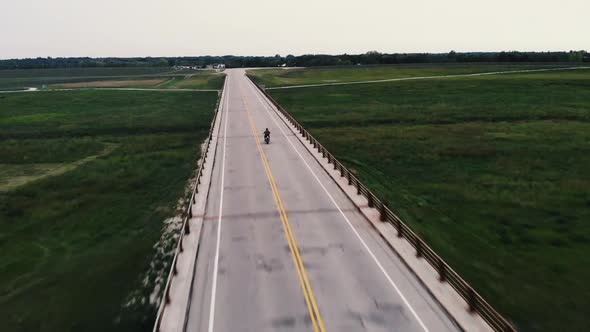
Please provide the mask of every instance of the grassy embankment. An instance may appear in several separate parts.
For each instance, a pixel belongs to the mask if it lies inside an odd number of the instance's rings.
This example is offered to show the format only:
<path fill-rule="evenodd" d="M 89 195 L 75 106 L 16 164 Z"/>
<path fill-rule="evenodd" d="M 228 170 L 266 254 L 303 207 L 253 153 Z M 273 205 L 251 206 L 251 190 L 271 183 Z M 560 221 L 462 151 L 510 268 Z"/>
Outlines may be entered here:
<path fill-rule="evenodd" d="M 3 331 L 149 331 L 155 315 L 153 308 L 141 303 L 122 308 L 131 292 L 144 289 L 143 278 L 154 252 L 153 246 L 160 238 L 164 219 L 176 215 L 175 207 L 195 166 L 200 142 L 206 137 L 218 94 L 214 92 L 67 91 L 7 94 L 0 95 L 0 249 L 0 314 Z M 147 276 L 151 283 L 154 276 Z"/>
<path fill-rule="evenodd" d="M 507 75 L 280 90 L 270 90 L 271 94 L 330 150 L 359 175 L 361 179 L 382 197 L 386 198 L 392 208 L 487 299 L 524 331 L 589 331 L 590 325 L 587 314 L 590 300 L 590 193 L 590 70 Z M 324 77 L 313 79 L 316 69 L 287 75 L 309 78 L 308 83 L 320 82 Z M 334 70 L 336 80 L 354 75 L 354 69 L 346 69 L 342 77 Z M 364 72 L 375 69 L 360 69 L 358 79 L 367 79 Z M 262 77 L 261 82 L 271 85 L 277 80 Z M 416 76 L 423 76 L 423 69 L 418 67 Z M 396 71 L 391 66 L 383 70 Z"/>
<path fill-rule="evenodd" d="M 0 90 L 20 89 L 33 87 L 40 88 L 44 87 L 57 89 L 66 88 L 122 87 L 127 88 L 176 88 L 178 84 L 186 85 L 181 88 L 202 89 L 221 89 L 224 75 L 211 70 L 175 70 L 171 68 L 155 68 L 151 67 L 145 68 L 124 68 L 84 68 L 29 70 L 0 70 Z"/>

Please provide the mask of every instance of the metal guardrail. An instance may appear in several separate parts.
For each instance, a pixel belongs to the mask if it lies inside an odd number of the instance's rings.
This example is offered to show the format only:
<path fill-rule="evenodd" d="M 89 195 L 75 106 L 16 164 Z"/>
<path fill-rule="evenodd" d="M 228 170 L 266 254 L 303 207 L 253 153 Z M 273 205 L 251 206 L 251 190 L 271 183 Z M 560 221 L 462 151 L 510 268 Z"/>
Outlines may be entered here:
<path fill-rule="evenodd" d="M 310 142 L 317 151 L 333 165 L 334 169 L 340 172 L 341 177 L 346 177 L 349 185 L 354 185 L 357 189 L 357 194 L 365 196 L 368 201 L 368 206 L 376 208 L 380 211 L 380 220 L 391 224 L 396 228 L 398 237 L 403 237 L 415 248 L 417 257 L 422 257 L 434 268 L 438 271 L 440 282 L 446 282 L 469 304 L 469 311 L 479 314 L 495 331 L 510 332 L 515 332 L 516 328 L 489 304 L 462 278 L 392 211 L 386 205 L 385 201 L 381 200 L 350 171 L 340 162 L 316 139 L 296 121 L 292 115 L 288 112 L 270 96 L 264 88 L 259 85 L 251 75 L 247 73 L 247 76 L 253 83 L 297 130 L 306 140 Z"/>
<path fill-rule="evenodd" d="M 198 193 L 198 188 L 201 182 L 201 178 L 205 164 L 207 159 L 215 125 L 221 103 L 221 99 L 219 97 L 211 124 L 208 137 L 204 145 L 205 146 L 204 153 L 201 159 L 202 160 L 198 170 L 194 188 L 192 192 L 189 204 L 187 208 L 182 215 L 183 223 L 182 229 L 180 234 L 169 274 L 165 286 L 154 326 L 153 332 L 157 332 L 160 331 L 161 322 L 165 308 L 170 302 L 170 288 L 172 279 L 177 273 L 177 260 L 179 253 L 183 252 L 183 245 L 184 235 L 190 233 L 189 221 L 193 217 L 192 212 L 192 208 L 196 201 L 196 196 Z M 223 89 L 219 95 L 222 96 Z"/>

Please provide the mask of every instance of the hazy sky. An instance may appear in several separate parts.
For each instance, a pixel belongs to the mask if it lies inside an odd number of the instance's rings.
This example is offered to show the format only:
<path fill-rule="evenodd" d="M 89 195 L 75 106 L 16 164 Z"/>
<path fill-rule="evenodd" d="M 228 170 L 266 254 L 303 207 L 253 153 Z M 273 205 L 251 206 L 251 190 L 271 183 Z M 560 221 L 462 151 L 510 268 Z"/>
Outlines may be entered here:
<path fill-rule="evenodd" d="M 496 0 L 492 1 L 468 0 L 293 0 L 289 1 L 275 0 L 100 0 L 0 0 L 0 58 L 60 56 L 173 56 L 196 55 L 259 55 L 319 53 L 363 53 L 370 50 L 385 52 L 428 52 L 512 50 L 535 51 L 582 49 L 590 50 L 590 0 Z"/>

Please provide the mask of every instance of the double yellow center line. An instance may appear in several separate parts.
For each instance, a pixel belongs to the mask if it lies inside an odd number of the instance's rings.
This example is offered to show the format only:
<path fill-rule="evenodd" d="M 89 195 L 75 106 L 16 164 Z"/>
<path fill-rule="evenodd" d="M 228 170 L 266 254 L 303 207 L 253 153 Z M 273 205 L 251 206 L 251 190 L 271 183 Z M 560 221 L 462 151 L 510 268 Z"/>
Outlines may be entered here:
<path fill-rule="evenodd" d="M 250 125 L 261 159 L 266 174 L 270 184 L 273 195 L 280 217 L 297 273 L 303 293 L 313 327 L 314 332 L 325 332 L 325 328 L 305 269 L 296 241 L 289 223 L 287 214 L 277 188 L 275 180 L 270 168 L 269 164 L 258 137 L 258 131 L 254 122 L 246 100 L 242 93 L 242 98 L 246 111 Z"/>

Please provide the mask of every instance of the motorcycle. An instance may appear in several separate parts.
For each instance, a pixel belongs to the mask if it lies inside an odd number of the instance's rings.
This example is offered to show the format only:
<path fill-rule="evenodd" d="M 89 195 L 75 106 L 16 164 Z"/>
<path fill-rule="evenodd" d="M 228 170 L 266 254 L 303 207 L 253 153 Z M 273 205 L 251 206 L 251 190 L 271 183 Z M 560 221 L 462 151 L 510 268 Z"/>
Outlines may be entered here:
<path fill-rule="evenodd" d="M 269 144 L 270 140 L 270 136 L 265 136 L 264 139 L 265 143 L 268 144 Z"/>

